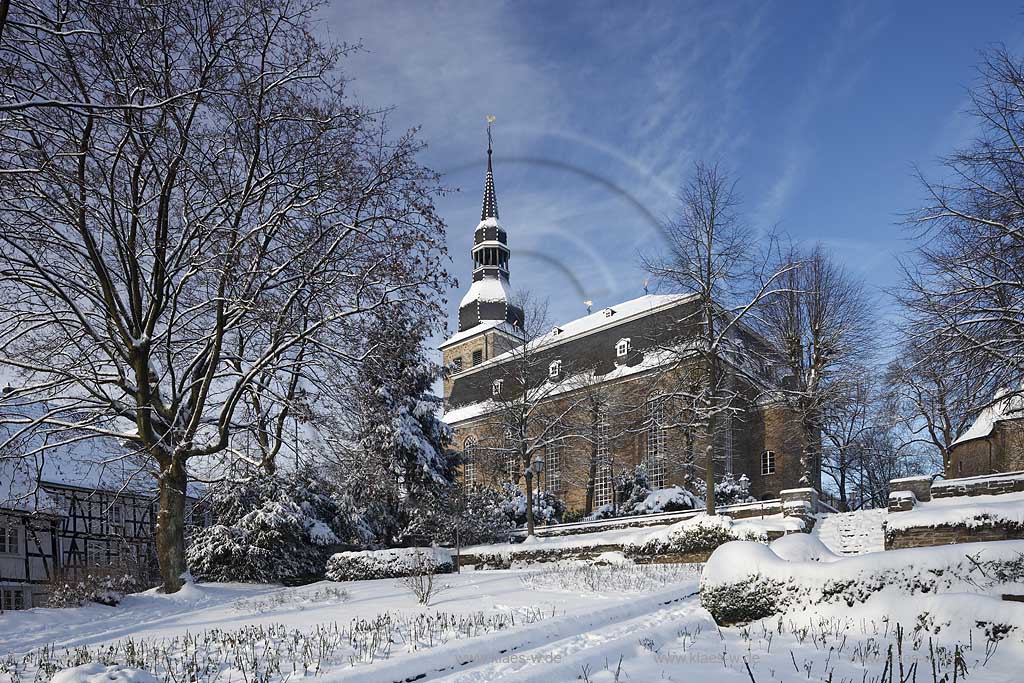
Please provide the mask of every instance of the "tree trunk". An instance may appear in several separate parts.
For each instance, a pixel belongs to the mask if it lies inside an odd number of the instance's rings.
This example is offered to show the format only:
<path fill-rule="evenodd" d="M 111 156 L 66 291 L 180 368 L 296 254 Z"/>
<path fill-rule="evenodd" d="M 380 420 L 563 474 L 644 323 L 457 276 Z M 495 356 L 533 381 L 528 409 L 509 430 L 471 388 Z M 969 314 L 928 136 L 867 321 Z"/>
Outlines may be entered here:
<path fill-rule="evenodd" d="M 705 465 L 706 465 L 705 483 L 706 489 L 706 514 L 712 517 L 715 513 L 715 487 L 714 464 L 714 458 L 713 454 L 714 450 L 713 443 L 709 443 L 706 447 Z"/>
<path fill-rule="evenodd" d="M 533 511 L 533 492 L 532 481 L 533 475 L 532 468 L 527 466 L 525 472 L 526 506 L 527 532 L 529 537 L 534 535 L 535 522 Z"/>
<path fill-rule="evenodd" d="M 174 459 L 170 465 L 161 471 L 159 479 L 159 508 L 155 535 L 157 555 L 164 593 L 176 593 L 182 586 L 182 576 L 186 571 L 184 533 L 186 498 L 187 474 L 184 464 Z"/>

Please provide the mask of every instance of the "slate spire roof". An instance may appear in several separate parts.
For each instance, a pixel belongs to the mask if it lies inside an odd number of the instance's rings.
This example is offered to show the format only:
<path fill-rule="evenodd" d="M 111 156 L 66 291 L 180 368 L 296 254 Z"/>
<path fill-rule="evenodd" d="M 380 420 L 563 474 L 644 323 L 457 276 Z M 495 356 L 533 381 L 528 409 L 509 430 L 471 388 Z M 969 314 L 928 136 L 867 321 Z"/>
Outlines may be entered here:
<path fill-rule="evenodd" d="M 481 217 L 481 221 L 491 218 L 499 219 L 494 183 L 492 165 L 492 147 L 491 126 L 488 122 L 488 138 L 487 161 L 487 168 Z"/>

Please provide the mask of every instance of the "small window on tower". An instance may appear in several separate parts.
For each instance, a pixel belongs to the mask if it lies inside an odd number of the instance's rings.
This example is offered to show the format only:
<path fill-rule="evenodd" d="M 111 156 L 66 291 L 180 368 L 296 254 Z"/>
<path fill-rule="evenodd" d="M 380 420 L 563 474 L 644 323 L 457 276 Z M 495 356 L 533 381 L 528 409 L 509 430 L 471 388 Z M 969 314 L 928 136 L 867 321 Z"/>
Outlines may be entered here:
<path fill-rule="evenodd" d="M 500 395 L 502 389 L 503 381 L 504 380 L 498 379 L 492 383 L 492 395 L 496 396 Z"/>
<path fill-rule="evenodd" d="M 772 450 L 767 450 L 762 453 L 761 460 L 761 471 L 762 475 L 770 475 L 775 473 L 775 454 Z"/>
<path fill-rule="evenodd" d="M 626 356 L 630 352 L 631 346 L 629 338 L 623 338 L 618 341 L 616 345 L 616 356 L 621 358 Z"/>
<path fill-rule="evenodd" d="M 482 350 L 477 350 L 473 351 L 472 356 L 472 365 L 475 366 L 481 364 L 483 359 L 482 356 Z"/>
<path fill-rule="evenodd" d="M 460 356 L 453 359 L 452 364 L 452 368 L 453 372 L 458 372 L 462 371 L 463 367 L 463 358 Z"/>

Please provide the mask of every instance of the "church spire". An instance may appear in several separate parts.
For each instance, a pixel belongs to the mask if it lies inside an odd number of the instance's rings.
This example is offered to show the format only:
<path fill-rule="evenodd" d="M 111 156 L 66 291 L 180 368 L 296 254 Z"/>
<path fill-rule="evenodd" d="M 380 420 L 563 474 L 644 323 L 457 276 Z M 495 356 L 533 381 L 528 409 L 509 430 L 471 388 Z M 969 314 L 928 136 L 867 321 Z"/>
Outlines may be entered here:
<path fill-rule="evenodd" d="M 495 118 L 488 115 L 488 146 L 487 170 L 481 219 L 474 232 L 473 247 L 471 253 L 473 261 L 472 284 L 462 300 L 459 311 L 459 331 L 465 331 L 485 322 L 507 322 L 517 326 L 522 326 L 523 316 L 521 308 L 512 303 L 509 279 L 509 262 L 510 254 L 506 232 L 499 222 L 493 178 L 491 125 Z"/>
<path fill-rule="evenodd" d="M 498 219 L 498 211 L 493 177 L 492 160 L 492 142 L 491 125 L 494 120 L 494 116 L 488 116 L 488 120 L 487 133 L 488 137 L 487 160 L 487 169 L 481 217 L 481 221 L 491 218 Z"/>

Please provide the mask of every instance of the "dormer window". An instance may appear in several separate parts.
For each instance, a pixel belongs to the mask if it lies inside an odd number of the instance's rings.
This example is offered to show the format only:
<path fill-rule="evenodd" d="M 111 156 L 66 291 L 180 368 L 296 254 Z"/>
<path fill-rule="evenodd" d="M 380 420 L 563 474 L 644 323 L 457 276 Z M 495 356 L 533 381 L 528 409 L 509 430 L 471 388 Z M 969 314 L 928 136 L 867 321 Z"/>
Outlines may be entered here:
<path fill-rule="evenodd" d="M 608 318 L 612 317 L 615 313 L 615 310 L 609 307 L 610 308 L 605 308 L 603 311 L 604 317 Z"/>
<path fill-rule="evenodd" d="M 492 386 L 492 396 L 499 396 L 502 390 L 503 383 L 503 379 L 498 379 L 493 381 Z"/>
<path fill-rule="evenodd" d="M 559 359 L 553 361 L 549 364 L 548 373 L 550 379 L 557 379 L 561 373 L 562 361 Z"/>
<path fill-rule="evenodd" d="M 557 336 L 563 332 L 562 328 L 558 327 L 559 326 L 554 326 L 551 331 L 552 335 L 553 335 Z"/>
<path fill-rule="evenodd" d="M 625 357 L 630 351 L 631 347 L 630 338 L 623 338 L 618 341 L 616 345 L 616 356 L 620 358 Z"/>

